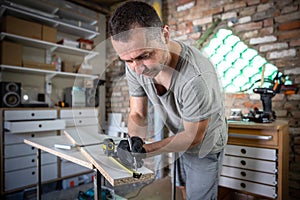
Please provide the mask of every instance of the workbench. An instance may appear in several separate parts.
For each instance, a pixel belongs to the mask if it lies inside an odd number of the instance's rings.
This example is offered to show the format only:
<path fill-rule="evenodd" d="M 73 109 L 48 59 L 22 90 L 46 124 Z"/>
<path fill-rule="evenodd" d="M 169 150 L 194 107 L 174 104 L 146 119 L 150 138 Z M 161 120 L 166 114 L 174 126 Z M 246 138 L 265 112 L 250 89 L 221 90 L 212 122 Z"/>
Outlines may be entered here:
<path fill-rule="evenodd" d="M 33 147 L 37 148 L 37 166 L 38 170 L 37 177 L 37 199 L 41 199 L 41 173 L 43 173 L 41 170 L 41 151 L 44 151 L 54 155 L 90 169 L 94 169 L 95 171 L 94 185 L 95 193 L 95 199 L 101 199 L 101 177 L 103 177 L 114 187 L 123 184 L 127 184 L 137 182 L 141 182 L 153 179 L 154 177 L 154 173 L 145 167 L 139 168 L 138 171 L 143 174 L 139 179 L 135 178 L 127 171 L 123 169 L 114 162 L 103 152 L 102 145 L 103 140 L 109 136 L 96 133 L 86 132 L 82 129 L 74 128 L 75 129 L 70 129 L 64 134 L 57 136 L 52 136 L 40 138 L 32 138 L 23 140 L 25 143 Z M 71 149 L 63 149 L 54 147 L 58 144 L 68 146 L 73 146 Z M 123 138 L 113 138 L 116 143 Z"/>
<path fill-rule="evenodd" d="M 283 200 L 288 199 L 288 177 L 289 155 L 289 140 L 288 121 L 277 120 L 271 123 L 260 123 L 237 121 L 233 121 L 229 122 L 229 135 L 228 144 L 225 149 L 225 153 L 219 185 L 224 193 L 224 188 L 244 193 L 269 199 L 274 199 Z"/>

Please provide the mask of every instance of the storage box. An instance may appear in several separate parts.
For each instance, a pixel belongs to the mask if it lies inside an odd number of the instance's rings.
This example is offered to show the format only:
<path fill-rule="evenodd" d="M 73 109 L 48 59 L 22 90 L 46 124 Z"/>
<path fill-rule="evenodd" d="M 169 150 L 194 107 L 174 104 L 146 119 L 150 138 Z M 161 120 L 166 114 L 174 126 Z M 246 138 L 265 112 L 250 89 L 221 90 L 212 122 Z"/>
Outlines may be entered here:
<path fill-rule="evenodd" d="M 55 43 L 57 42 L 57 29 L 49 26 L 43 25 L 42 26 L 42 40 Z"/>
<path fill-rule="evenodd" d="M 81 65 L 75 65 L 75 67 L 76 73 L 83 74 L 91 75 L 92 74 L 92 70 L 93 70 L 92 66 L 84 64 L 79 64 Z"/>
<path fill-rule="evenodd" d="M 39 69 L 54 71 L 56 71 L 56 65 L 52 64 L 48 64 L 36 62 L 30 61 L 23 61 L 23 66 L 25 67 Z"/>
<path fill-rule="evenodd" d="M 67 39 L 63 39 L 59 41 L 58 44 L 60 44 L 71 47 L 75 48 L 79 48 L 79 42 Z"/>
<path fill-rule="evenodd" d="M 77 40 L 79 43 L 79 48 L 87 50 L 92 50 L 94 46 L 94 42 L 91 40 L 83 39 L 81 38 Z"/>
<path fill-rule="evenodd" d="M 1 54 L 0 59 L 1 64 L 6 65 L 18 66 L 22 66 L 22 45 L 15 43 L 6 41 L 2 41 L 0 45 L 1 45 L 0 50 Z"/>
<path fill-rule="evenodd" d="M 72 73 L 76 72 L 75 67 L 75 62 L 69 61 L 63 61 L 62 64 L 62 71 L 64 72 L 68 72 Z"/>
<path fill-rule="evenodd" d="M 71 178 L 62 180 L 62 187 L 65 191 L 65 189 L 73 188 L 79 185 L 79 182 L 78 177 L 75 177 Z"/>
<path fill-rule="evenodd" d="M 42 35 L 42 25 L 34 22 L 32 22 L 14 17 L 10 16 L 5 16 L 3 20 L 2 27 L 2 31 L 5 32 L 32 38 L 37 39 L 41 39 Z"/>

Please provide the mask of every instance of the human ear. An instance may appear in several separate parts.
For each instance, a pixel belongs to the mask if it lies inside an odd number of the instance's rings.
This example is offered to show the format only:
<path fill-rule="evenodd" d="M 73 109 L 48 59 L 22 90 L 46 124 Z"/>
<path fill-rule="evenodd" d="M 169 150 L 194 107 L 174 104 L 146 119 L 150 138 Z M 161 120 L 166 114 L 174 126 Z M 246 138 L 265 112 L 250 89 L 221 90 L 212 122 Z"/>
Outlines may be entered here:
<path fill-rule="evenodd" d="M 167 44 L 168 44 L 170 38 L 170 34 L 169 27 L 168 25 L 164 25 L 162 29 L 162 37 L 164 38 L 162 38 L 166 45 Z"/>

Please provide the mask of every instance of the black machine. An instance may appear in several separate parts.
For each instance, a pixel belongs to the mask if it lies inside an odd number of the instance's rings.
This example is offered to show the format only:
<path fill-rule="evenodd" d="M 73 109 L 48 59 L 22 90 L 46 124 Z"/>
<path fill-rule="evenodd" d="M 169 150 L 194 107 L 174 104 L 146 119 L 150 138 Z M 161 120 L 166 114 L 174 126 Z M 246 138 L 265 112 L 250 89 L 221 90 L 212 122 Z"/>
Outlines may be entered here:
<path fill-rule="evenodd" d="M 263 110 L 261 111 L 256 108 L 248 114 L 247 118 L 251 121 L 257 122 L 260 123 L 268 123 L 272 122 L 276 119 L 276 115 L 274 111 L 272 109 L 272 99 L 276 94 L 280 92 L 281 88 L 285 81 L 285 76 L 283 75 L 278 75 L 281 73 L 279 72 L 278 71 L 275 77 L 272 81 L 269 81 L 273 84 L 268 88 L 254 88 L 253 91 L 255 93 L 260 94 L 260 98 L 262 102 Z"/>
<path fill-rule="evenodd" d="M 272 99 L 276 94 L 274 90 L 273 89 L 265 88 L 256 88 L 252 90 L 254 91 L 252 92 L 260 94 L 261 99 L 263 107 L 263 111 L 259 111 L 258 109 L 255 109 L 251 116 L 253 121 L 262 123 L 266 123 L 273 122 L 276 118 L 275 112 L 273 111 L 272 110 Z"/>

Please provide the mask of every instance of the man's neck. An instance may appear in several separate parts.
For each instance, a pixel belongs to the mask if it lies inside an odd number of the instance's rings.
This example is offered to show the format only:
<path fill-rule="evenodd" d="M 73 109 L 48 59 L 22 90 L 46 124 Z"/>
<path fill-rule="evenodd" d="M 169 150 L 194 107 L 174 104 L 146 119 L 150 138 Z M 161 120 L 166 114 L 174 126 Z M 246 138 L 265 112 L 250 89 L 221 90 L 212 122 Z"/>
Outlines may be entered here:
<path fill-rule="evenodd" d="M 154 82 L 159 85 L 160 85 L 166 89 L 164 90 L 168 90 L 170 86 L 171 81 L 174 71 L 176 68 L 180 54 L 180 53 L 182 49 L 180 44 L 176 42 L 172 41 L 170 41 L 170 43 L 168 45 L 168 51 L 169 49 L 168 55 L 168 59 L 166 63 L 166 65 L 162 71 L 154 78 Z"/>

